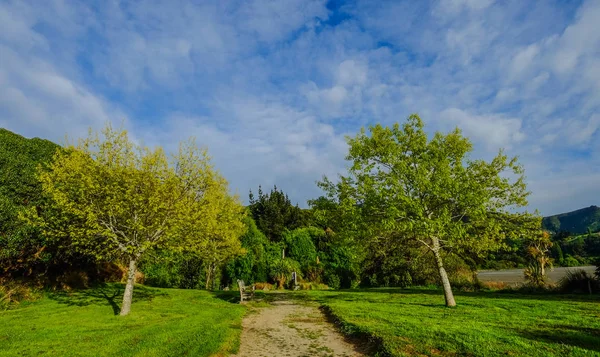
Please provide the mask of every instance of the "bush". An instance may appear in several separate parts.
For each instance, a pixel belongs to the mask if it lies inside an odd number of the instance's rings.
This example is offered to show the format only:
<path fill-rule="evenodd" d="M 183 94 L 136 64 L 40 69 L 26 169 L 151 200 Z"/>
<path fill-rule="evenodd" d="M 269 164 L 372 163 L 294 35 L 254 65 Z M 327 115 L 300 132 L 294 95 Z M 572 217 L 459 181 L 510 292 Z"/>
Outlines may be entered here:
<path fill-rule="evenodd" d="M 301 278 L 300 273 L 300 266 L 298 262 L 289 258 L 285 258 L 276 261 L 271 264 L 270 271 L 270 275 L 277 283 L 277 289 L 283 289 L 287 281 L 291 280 L 292 272 L 296 272 L 298 278 Z"/>
<path fill-rule="evenodd" d="M 452 272 L 449 278 L 452 287 L 463 290 L 476 290 L 480 288 L 476 275 L 473 271 L 466 267 L 456 267 Z"/>
<path fill-rule="evenodd" d="M 273 284 L 261 282 L 256 282 L 258 283 L 254 283 L 255 289 L 258 290 L 268 291 L 269 290 L 273 290 L 274 288 Z"/>
<path fill-rule="evenodd" d="M 38 299 L 40 296 L 39 292 L 29 286 L 12 281 L 13 282 L 0 282 L 0 310 L 6 310 L 15 306 L 24 301 L 32 301 Z"/>
<path fill-rule="evenodd" d="M 328 273 L 330 274 L 326 274 L 326 282 L 328 286 L 332 289 L 336 290 L 340 289 L 341 285 L 340 277 L 333 273 Z"/>
<path fill-rule="evenodd" d="M 534 287 L 541 287 L 545 286 L 546 282 L 546 275 L 543 275 L 541 268 L 538 264 L 533 264 L 524 269 L 524 278 L 528 284 Z"/>
<path fill-rule="evenodd" d="M 488 281 L 484 282 L 480 282 L 479 285 L 480 283 L 482 289 L 497 290 L 504 290 L 509 288 L 510 286 L 508 283 L 504 282 L 491 281 Z"/>
<path fill-rule="evenodd" d="M 317 259 L 317 251 L 312 237 L 317 237 L 324 234 L 322 229 L 311 227 L 306 228 L 300 228 L 284 234 L 284 239 L 287 249 L 287 255 L 291 258 L 299 262 L 302 269 L 305 270 L 310 266 L 316 263 Z"/>
<path fill-rule="evenodd" d="M 570 255 L 567 255 L 564 260 L 563 262 L 563 266 L 568 267 L 573 267 L 580 266 L 580 262 L 577 259 Z"/>
<path fill-rule="evenodd" d="M 301 282 L 303 283 L 299 283 L 299 289 L 302 290 L 327 290 L 330 288 L 326 285 L 321 283 L 307 282 Z"/>
<path fill-rule="evenodd" d="M 600 292 L 600 281 L 596 280 L 585 271 L 581 269 L 578 269 L 573 271 L 569 270 L 567 271 L 566 276 L 561 279 L 558 286 L 559 291 L 566 293 L 587 293 Z"/>
<path fill-rule="evenodd" d="M 254 220 L 250 217 L 245 217 L 244 222 L 247 228 L 246 232 L 240 239 L 243 247 L 246 251 L 246 254 L 238 257 L 228 262 L 225 268 L 223 283 L 225 285 L 234 285 L 238 278 L 249 284 L 256 282 L 266 281 L 268 278 L 268 267 L 269 253 L 273 253 L 277 257 L 281 257 L 281 246 L 270 243 L 263 233 L 257 228 Z"/>

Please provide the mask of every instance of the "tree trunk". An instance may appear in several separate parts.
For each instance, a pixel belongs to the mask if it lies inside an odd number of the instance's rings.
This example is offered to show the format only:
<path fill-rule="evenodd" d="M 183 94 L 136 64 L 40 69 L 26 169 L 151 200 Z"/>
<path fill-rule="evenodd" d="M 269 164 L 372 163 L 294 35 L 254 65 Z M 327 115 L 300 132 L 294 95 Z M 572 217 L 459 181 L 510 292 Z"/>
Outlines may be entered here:
<path fill-rule="evenodd" d="M 440 253 L 440 249 L 439 238 L 432 238 L 433 247 L 432 251 L 434 255 L 439 272 L 444 292 L 445 299 L 447 307 L 455 307 L 456 305 L 455 301 L 449 280 L 445 269 L 443 263 Z"/>
<path fill-rule="evenodd" d="M 212 271 L 210 263 L 206 270 L 206 277 L 205 288 L 206 290 L 210 290 L 210 286 Z"/>
<path fill-rule="evenodd" d="M 544 277 L 545 275 L 545 262 L 543 261 L 540 262 L 541 270 L 541 276 Z"/>
<path fill-rule="evenodd" d="M 132 300 L 133 294 L 133 290 L 135 282 L 136 264 L 136 260 L 132 258 L 130 261 L 129 266 L 128 273 L 127 282 L 124 294 L 123 299 L 120 315 L 123 316 L 128 315 L 131 309 Z"/>

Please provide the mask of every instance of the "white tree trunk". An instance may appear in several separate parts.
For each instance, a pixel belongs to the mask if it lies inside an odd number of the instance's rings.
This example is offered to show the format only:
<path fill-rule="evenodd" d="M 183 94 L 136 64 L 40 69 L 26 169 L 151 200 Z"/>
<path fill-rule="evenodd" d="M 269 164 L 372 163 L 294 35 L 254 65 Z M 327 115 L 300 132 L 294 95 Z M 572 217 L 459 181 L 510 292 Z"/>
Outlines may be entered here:
<path fill-rule="evenodd" d="M 432 251 L 434 255 L 438 269 L 444 292 L 445 299 L 447 307 L 452 307 L 456 306 L 456 304 L 451 287 L 447 273 L 443 265 L 443 262 L 440 253 L 440 246 L 438 237 L 432 238 L 433 247 Z"/>
<path fill-rule="evenodd" d="M 126 286 L 124 294 L 123 299 L 120 315 L 123 316 L 128 315 L 131 309 L 132 300 L 135 281 L 136 265 L 136 260 L 131 258 L 129 265 L 127 280 Z"/>

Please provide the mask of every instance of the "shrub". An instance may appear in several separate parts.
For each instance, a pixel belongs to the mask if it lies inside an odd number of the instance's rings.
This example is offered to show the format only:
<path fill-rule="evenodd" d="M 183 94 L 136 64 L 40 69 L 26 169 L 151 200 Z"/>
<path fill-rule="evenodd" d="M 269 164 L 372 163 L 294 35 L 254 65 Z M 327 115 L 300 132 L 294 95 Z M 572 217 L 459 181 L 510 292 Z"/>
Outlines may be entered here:
<path fill-rule="evenodd" d="M 564 260 L 563 262 L 563 266 L 568 267 L 575 267 L 580 265 L 580 263 L 577 259 L 570 255 L 567 255 Z"/>
<path fill-rule="evenodd" d="M 542 274 L 541 267 L 537 264 L 533 264 L 524 269 L 524 278 L 528 284 L 534 287 L 543 287 L 546 283 L 546 275 Z"/>
<path fill-rule="evenodd" d="M 311 227 L 306 228 L 300 228 L 284 234 L 284 239 L 287 249 L 287 255 L 291 258 L 299 262 L 302 269 L 304 270 L 311 265 L 315 264 L 317 260 L 317 251 L 312 237 L 317 237 L 325 234 L 322 229 Z"/>
<path fill-rule="evenodd" d="M 265 291 L 272 290 L 274 289 L 274 285 L 269 283 L 264 282 L 260 282 L 258 283 L 254 283 L 255 289 L 257 290 L 261 290 Z"/>
<path fill-rule="evenodd" d="M 458 289 L 465 290 L 477 290 L 479 287 L 478 282 L 475 275 L 472 270 L 465 267 L 457 267 L 452 273 L 449 278 L 452 286 Z"/>
<path fill-rule="evenodd" d="M 504 290 L 509 288 L 510 286 L 509 284 L 505 282 L 495 281 L 487 281 L 485 282 L 480 282 L 481 287 L 485 289 L 494 290 Z"/>
<path fill-rule="evenodd" d="M 338 276 L 334 273 L 329 273 L 328 275 L 327 273 L 325 279 L 327 284 L 330 288 L 335 290 L 340 289 L 341 285 L 341 282 L 339 276 Z"/>
<path fill-rule="evenodd" d="M 298 274 L 298 278 L 302 277 L 299 275 L 300 269 L 299 263 L 289 258 L 285 258 L 276 261 L 271 264 L 270 271 L 270 276 L 276 281 L 278 285 L 278 289 L 283 289 L 285 285 L 286 281 L 291 280 L 291 275 L 294 271 Z"/>
<path fill-rule="evenodd" d="M 299 289 L 302 290 L 327 290 L 330 288 L 326 285 L 321 283 L 307 282 L 301 282 L 303 283 L 299 283 Z"/>
<path fill-rule="evenodd" d="M 24 301 L 32 301 L 38 299 L 40 296 L 39 292 L 29 286 L 12 281 L 7 282 L 0 282 L 0 310 L 5 310 L 13 307 Z"/>
<path fill-rule="evenodd" d="M 565 276 L 559 282 L 558 288 L 561 292 L 568 293 L 587 293 L 600 292 L 600 281 L 596 280 L 585 271 L 581 269 L 578 269 L 573 271 L 568 270 Z"/>
<path fill-rule="evenodd" d="M 317 283 L 321 283 L 324 271 L 324 267 L 322 265 L 318 264 L 313 264 L 315 265 L 307 266 L 305 276 L 308 281 Z"/>

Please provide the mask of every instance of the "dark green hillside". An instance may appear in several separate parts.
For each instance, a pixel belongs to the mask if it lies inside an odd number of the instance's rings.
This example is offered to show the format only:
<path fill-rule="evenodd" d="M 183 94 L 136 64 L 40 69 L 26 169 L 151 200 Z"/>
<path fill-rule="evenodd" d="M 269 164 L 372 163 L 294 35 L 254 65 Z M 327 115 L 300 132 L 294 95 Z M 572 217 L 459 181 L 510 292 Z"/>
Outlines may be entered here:
<path fill-rule="evenodd" d="M 0 127 L 0 278 L 4 275 L 13 273 L 17 271 L 35 273 L 32 269 L 33 261 L 45 260 L 49 258 L 48 250 L 42 237 L 36 232 L 20 222 L 18 217 L 20 211 L 27 207 L 40 204 L 42 199 L 42 192 L 40 184 L 36 178 L 36 170 L 38 165 L 50 161 L 59 146 L 49 141 L 36 138 L 28 139 Z M 43 256 L 38 253 L 44 252 Z"/>
<path fill-rule="evenodd" d="M 595 205 L 589 207 L 570 212 L 564 213 L 543 218 L 542 222 L 543 228 L 549 231 L 554 232 L 564 231 L 581 234 L 586 233 L 589 231 L 596 232 L 600 230 L 600 207 L 594 206 Z"/>
<path fill-rule="evenodd" d="M 4 196 L 14 203 L 19 205 L 34 201 L 39 197 L 40 190 L 39 185 L 35 177 L 36 166 L 40 163 L 50 161 L 56 150 L 60 146 L 47 140 L 37 138 L 29 139 L 2 128 L 0 128 L 0 195 Z"/>

